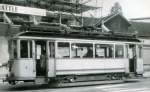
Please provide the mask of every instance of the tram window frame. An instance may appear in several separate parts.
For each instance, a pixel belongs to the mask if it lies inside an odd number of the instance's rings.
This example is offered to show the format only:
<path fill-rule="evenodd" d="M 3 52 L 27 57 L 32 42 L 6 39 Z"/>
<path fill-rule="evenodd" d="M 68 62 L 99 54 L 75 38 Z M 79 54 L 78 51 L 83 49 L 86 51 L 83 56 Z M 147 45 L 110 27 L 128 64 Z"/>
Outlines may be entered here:
<path fill-rule="evenodd" d="M 72 43 L 71 46 L 71 58 L 94 58 L 93 52 L 94 54 L 93 45 L 92 43 Z M 87 50 L 86 51 L 86 52 L 83 51 Z"/>
<path fill-rule="evenodd" d="M 49 44 L 49 57 L 51 58 L 55 58 L 55 42 L 49 42 L 48 46 Z"/>
<path fill-rule="evenodd" d="M 124 48 L 125 50 L 124 45 L 120 44 L 119 44 L 115 44 L 115 58 L 125 58 L 125 51 Z M 119 56 L 119 54 L 120 54 L 120 55 Z"/>
<path fill-rule="evenodd" d="M 12 40 L 11 46 L 12 45 L 11 47 L 12 53 L 11 52 L 12 56 L 11 58 L 14 59 L 18 57 L 18 53 L 17 52 L 18 48 L 17 44 L 17 40 Z"/>
<path fill-rule="evenodd" d="M 20 40 L 20 58 L 33 58 L 33 53 L 32 53 L 32 50 L 33 50 L 33 45 L 32 45 L 33 44 L 32 41 L 29 40 Z M 25 44 L 22 44 L 22 42 L 27 42 Z M 23 46 L 26 46 L 26 47 L 23 47 Z M 24 56 L 23 53 L 24 53 Z M 25 53 L 25 52 L 27 52 Z M 23 48 L 22 48 L 23 47 Z M 22 55 L 23 55 L 23 56 Z"/>
<path fill-rule="evenodd" d="M 57 42 L 57 58 L 70 58 L 70 43 L 69 42 Z M 65 46 L 67 49 L 63 49 Z M 63 50 L 65 51 L 63 52 Z M 67 44 L 67 47 L 66 44 Z M 62 49 L 62 52 L 61 52 Z M 62 46 L 62 47 L 61 46 Z M 61 47 L 61 48 L 60 47 Z M 63 53 L 62 53 L 63 52 Z M 65 52 L 65 53 L 64 53 Z"/>
<path fill-rule="evenodd" d="M 125 47 L 125 58 L 129 58 L 129 45 L 126 44 Z"/>
<path fill-rule="evenodd" d="M 95 44 L 95 58 L 114 58 L 114 44 Z M 99 47 L 99 51 L 98 49 Z M 103 50 L 103 51 L 102 52 L 102 50 Z M 101 54 L 100 55 L 100 53 L 101 53 Z"/>
<path fill-rule="evenodd" d="M 138 45 L 138 58 L 142 58 L 143 57 L 142 50 L 142 45 Z"/>

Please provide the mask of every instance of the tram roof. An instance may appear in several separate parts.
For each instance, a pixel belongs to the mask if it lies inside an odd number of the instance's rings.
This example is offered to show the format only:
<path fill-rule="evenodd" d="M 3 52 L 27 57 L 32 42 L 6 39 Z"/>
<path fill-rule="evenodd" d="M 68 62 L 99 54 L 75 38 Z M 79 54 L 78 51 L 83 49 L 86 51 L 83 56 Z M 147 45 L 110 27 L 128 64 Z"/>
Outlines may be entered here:
<path fill-rule="evenodd" d="M 46 32 L 32 31 L 25 31 L 27 32 L 23 32 L 17 35 L 18 36 L 23 36 L 38 37 L 52 37 L 61 38 L 76 39 L 80 39 L 95 40 L 101 40 L 116 41 L 122 41 L 135 42 L 139 42 L 141 41 L 136 38 L 137 37 L 132 36 L 122 35 L 118 33 L 115 34 L 111 33 L 98 33 L 94 32 L 96 33 L 92 32 L 93 33 L 87 32 L 69 32 L 69 33 L 61 31 L 50 32 Z"/>

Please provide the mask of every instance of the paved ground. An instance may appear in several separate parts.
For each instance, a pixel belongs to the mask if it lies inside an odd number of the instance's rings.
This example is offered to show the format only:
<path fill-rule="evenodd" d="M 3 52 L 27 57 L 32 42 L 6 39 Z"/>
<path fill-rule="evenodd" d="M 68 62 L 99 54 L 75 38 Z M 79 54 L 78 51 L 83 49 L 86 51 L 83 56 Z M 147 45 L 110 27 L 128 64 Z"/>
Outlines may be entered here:
<path fill-rule="evenodd" d="M 5 84 L 0 83 L 0 92 L 150 92 L 150 79 L 142 79 L 138 81 L 132 81 L 124 83 L 119 84 L 115 84 L 99 85 L 89 86 L 73 87 L 57 88 L 51 88 L 43 86 L 33 85 L 28 84 L 24 85 L 11 86 L 5 83 Z"/>

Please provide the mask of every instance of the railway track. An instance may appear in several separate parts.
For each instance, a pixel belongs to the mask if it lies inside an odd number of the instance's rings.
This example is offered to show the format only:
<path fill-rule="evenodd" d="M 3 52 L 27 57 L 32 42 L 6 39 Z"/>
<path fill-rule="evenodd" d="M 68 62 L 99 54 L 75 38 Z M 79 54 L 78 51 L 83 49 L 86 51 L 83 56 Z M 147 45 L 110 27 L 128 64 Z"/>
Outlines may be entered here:
<path fill-rule="evenodd" d="M 97 85 L 102 85 L 106 84 L 104 85 L 109 84 L 116 84 L 130 82 L 134 82 L 132 81 L 136 82 L 134 81 L 139 81 L 139 79 L 131 79 L 127 80 L 113 80 L 109 81 L 111 80 L 101 81 L 91 81 L 83 82 L 79 82 L 65 83 L 61 83 L 59 82 L 50 84 L 49 86 L 52 87 L 67 87 L 80 86 L 84 86 Z"/>
<path fill-rule="evenodd" d="M 92 81 L 88 82 L 90 81 L 86 82 L 81 82 L 67 83 L 56 83 L 50 84 L 50 87 L 67 87 L 80 86 L 84 86 L 97 85 L 106 84 L 119 83 L 123 83 L 123 81 L 119 80 L 115 80 L 117 81 Z"/>

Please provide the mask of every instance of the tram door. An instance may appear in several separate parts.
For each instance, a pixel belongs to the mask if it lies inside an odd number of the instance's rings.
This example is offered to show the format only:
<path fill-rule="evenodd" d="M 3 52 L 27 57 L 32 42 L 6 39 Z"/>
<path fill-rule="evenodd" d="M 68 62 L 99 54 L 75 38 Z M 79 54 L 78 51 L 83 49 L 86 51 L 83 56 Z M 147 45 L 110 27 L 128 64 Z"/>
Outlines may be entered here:
<path fill-rule="evenodd" d="M 129 47 L 129 72 L 131 72 L 135 73 L 136 71 L 136 59 L 137 61 L 136 56 L 137 58 L 136 53 L 136 45 L 130 44 Z"/>
<path fill-rule="evenodd" d="M 46 41 L 35 41 L 35 45 L 36 51 L 35 50 L 36 54 L 36 76 L 46 76 L 46 55 L 47 57 L 46 52 Z"/>
<path fill-rule="evenodd" d="M 47 68 L 48 72 L 47 73 L 47 77 L 55 77 L 56 75 L 56 69 L 55 56 L 55 42 L 47 42 L 48 51 L 47 49 L 48 56 L 47 59 L 48 59 L 47 62 Z"/>

